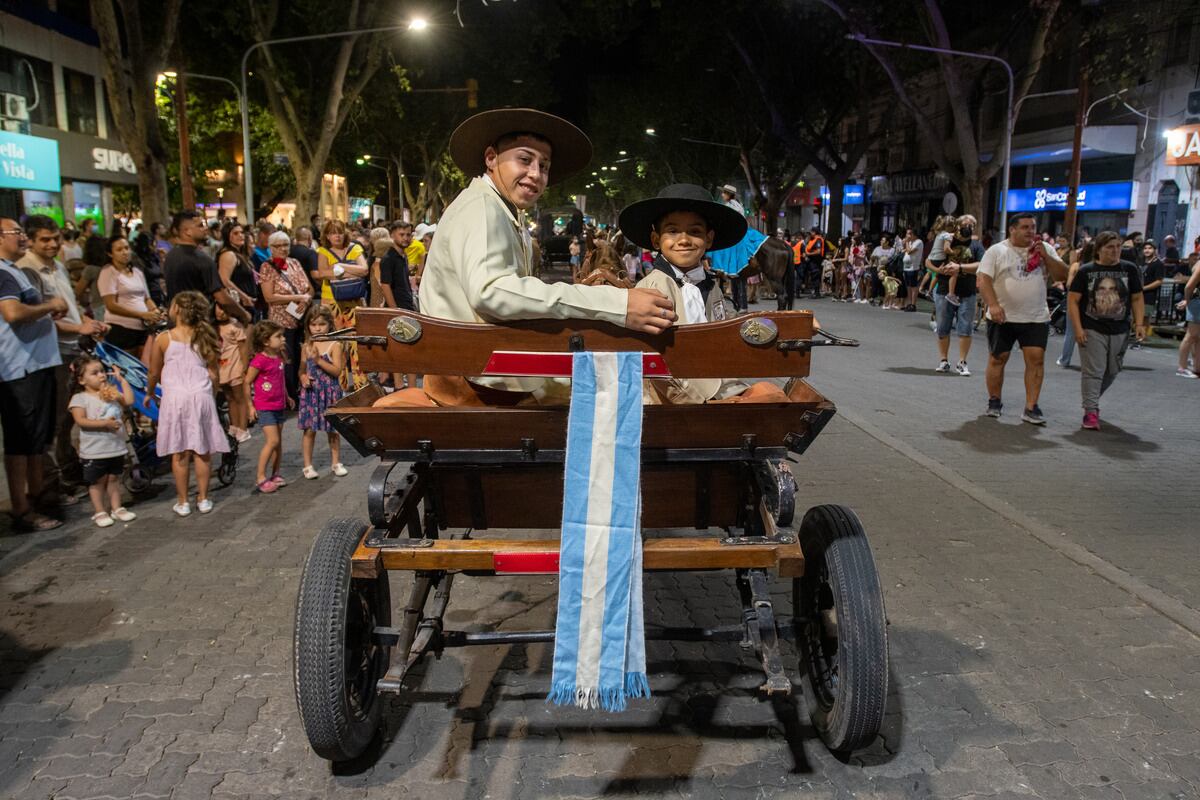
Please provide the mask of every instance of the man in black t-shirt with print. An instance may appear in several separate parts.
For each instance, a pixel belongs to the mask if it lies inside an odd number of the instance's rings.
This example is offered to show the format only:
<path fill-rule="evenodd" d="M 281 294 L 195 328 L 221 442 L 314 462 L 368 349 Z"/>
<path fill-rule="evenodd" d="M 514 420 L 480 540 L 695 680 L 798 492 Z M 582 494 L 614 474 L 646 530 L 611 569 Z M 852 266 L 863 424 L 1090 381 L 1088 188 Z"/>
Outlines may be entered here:
<path fill-rule="evenodd" d="M 1122 369 L 1124 355 L 1131 334 L 1130 319 L 1132 314 L 1134 337 L 1140 342 L 1144 337 L 1144 302 L 1142 281 L 1137 265 L 1120 259 L 1121 238 L 1111 230 L 1097 234 L 1095 241 L 1095 260 L 1080 267 L 1069 287 L 1068 308 L 1081 356 L 1081 387 L 1083 411 L 1082 428 L 1099 431 L 1099 399 Z"/>
<path fill-rule="evenodd" d="M 207 230 L 202 216 L 198 212 L 185 210 L 175 214 L 172 220 L 173 245 L 165 260 L 163 267 L 168 304 L 175 295 L 184 291 L 198 291 L 211 301 L 222 306 L 229 315 L 248 325 L 251 321 L 250 316 L 244 308 L 232 298 L 220 279 L 216 263 L 202 247 L 207 240 Z"/>

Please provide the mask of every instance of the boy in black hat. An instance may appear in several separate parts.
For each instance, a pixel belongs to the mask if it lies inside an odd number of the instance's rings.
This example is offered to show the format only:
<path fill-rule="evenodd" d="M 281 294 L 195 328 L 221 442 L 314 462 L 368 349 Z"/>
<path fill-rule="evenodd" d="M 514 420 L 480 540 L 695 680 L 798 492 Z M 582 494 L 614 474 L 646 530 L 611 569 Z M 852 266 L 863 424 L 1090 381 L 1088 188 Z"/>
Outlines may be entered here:
<path fill-rule="evenodd" d="M 707 251 L 728 248 L 740 242 L 747 231 L 746 218 L 731 208 L 715 201 L 702 187 L 690 184 L 674 184 L 663 188 L 656 197 L 633 203 L 620 213 L 619 226 L 626 239 L 645 249 L 659 252 L 637 288 L 653 289 L 663 293 L 673 302 L 681 324 L 693 324 L 725 319 L 724 297 L 713 275 L 704 269 L 702 261 Z M 702 403 L 718 397 L 731 398 L 747 388 L 742 382 L 715 379 L 648 381 L 647 402 Z M 759 399 L 760 394 L 771 396 L 771 400 L 787 400 L 773 383 L 755 384 L 740 400 Z"/>

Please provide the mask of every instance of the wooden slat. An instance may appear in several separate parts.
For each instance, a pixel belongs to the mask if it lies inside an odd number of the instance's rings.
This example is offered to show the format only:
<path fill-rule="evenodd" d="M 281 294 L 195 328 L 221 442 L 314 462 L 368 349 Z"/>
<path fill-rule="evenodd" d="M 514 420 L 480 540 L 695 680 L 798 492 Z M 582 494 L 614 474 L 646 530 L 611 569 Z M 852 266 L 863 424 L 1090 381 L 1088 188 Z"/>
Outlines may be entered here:
<path fill-rule="evenodd" d="M 810 339 L 814 331 L 811 311 L 761 312 L 725 321 L 674 327 L 658 335 L 638 333 L 601 322 L 581 320 L 528 320 L 496 325 L 456 322 L 393 309 L 360 308 L 356 313 L 356 333 L 362 336 L 383 336 L 385 345 L 358 344 L 359 367 L 367 371 L 474 376 L 483 374 L 493 351 L 568 352 L 572 335 L 581 336 L 584 350 L 661 352 L 674 378 L 727 377 L 759 378 L 772 377 L 802 377 L 809 374 L 810 356 L 807 352 L 778 350 L 774 342 L 761 347 L 744 342 L 738 330 L 748 317 L 769 317 L 779 328 L 779 339 Z M 413 344 L 403 344 L 388 337 L 388 320 L 401 315 L 417 319 L 422 327 L 422 336 Z"/>
<path fill-rule="evenodd" d="M 803 571 L 803 558 L 798 545 L 723 545 L 717 537 L 649 538 L 643 544 L 644 569 L 649 571 L 745 568 L 779 568 L 781 574 L 795 575 Z M 430 547 L 390 550 L 376 550 L 360 546 L 353 556 L 356 576 L 360 567 L 368 574 L 376 563 L 389 570 L 432 570 L 493 571 L 495 553 L 528 553 L 559 552 L 559 541 L 555 539 L 543 540 L 470 539 L 465 540 L 434 540 Z"/>

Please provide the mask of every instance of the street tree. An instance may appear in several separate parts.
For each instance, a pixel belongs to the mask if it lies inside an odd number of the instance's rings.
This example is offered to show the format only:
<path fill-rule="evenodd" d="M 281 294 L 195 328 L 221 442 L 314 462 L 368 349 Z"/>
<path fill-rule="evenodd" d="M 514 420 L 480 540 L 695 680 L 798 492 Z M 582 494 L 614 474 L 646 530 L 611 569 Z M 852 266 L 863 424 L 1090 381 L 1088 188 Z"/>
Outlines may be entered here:
<path fill-rule="evenodd" d="M 913 120 L 935 163 L 961 191 L 965 209 L 981 215 L 988 183 L 1008 161 L 1005 136 L 995 136 L 995 125 L 985 124 L 985 118 L 995 122 L 996 114 L 986 115 L 988 101 L 997 96 L 997 83 L 985 81 L 999 72 L 995 64 L 984 66 L 982 60 L 941 54 L 936 55 L 938 85 L 944 93 L 944 102 L 929 102 L 920 96 L 915 84 L 929 73 L 913 60 L 900 61 L 893 49 L 864 43 L 865 49 L 883 70 L 898 100 Z M 1048 54 L 1047 41 L 1061 6 L 1061 0 L 1021 0 L 998 3 L 991 11 L 991 19 L 1006 22 L 1003 35 L 987 41 L 954 42 L 949 30 L 975 31 L 978 11 L 974 6 L 956 7 L 933 0 L 912 0 L 906 4 L 925 40 L 913 43 L 999 56 L 1012 65 L 1015 73 L 1014 103 L 1020 103 L 1032 86 Z M 819 0 L 842 21 L 851 34 L 871 38 L 896 38 L 894 34 L 885 36 L 883 22 L 907 18 L 891 5 L 886 10 L 867 0 Z M 952 136 L 947 138 L 935 112 L 947 107 L 952 118 Z"/>
<path fill-rule="evenodd" d="M 142 217 L 148 220 L 166 220 L 170 215 L 167 187 L 167 148 L 160 129 L 156 104 L 156 77 L 165 67 L 176 42 L 179 29 L 182 0 L 91 0 L 90 6 L 93 23 L 100 41 L 105 85 L 113 124 L 122 142 L 136 164 Z"/>
<path fill-rule="evenodd" d="M 333 144 L 362 94 L 383 63 L 385 39 L 382 34 L 361 34 L 301 45 L 266 45 L 257 51 L 260 78 L 296 183 L 296 219 L 306 219 L 319 208 L 323 178 Z M 289 4 L 282 15 L 280 0 L 247 3 L 250 30 L 256 42 L 313 33 L 310 21 L 329 19 L 324 4 L 302 2 Z M 351 0 L 338 15 L 344 22 L 344 31 L 383 26 L 381 5 L 361 0 Z"/>

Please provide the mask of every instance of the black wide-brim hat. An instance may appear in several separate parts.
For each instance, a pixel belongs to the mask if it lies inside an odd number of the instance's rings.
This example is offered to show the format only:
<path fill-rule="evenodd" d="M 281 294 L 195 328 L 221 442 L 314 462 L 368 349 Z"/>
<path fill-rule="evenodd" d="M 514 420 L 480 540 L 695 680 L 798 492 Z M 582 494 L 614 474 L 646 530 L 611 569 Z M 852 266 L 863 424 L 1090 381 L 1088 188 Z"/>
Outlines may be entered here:
<path fill-rule="evenodd" d="M 454 162 L 463 172 L 472 177 L 485 172 L 484 151 L 508 134 L 531 133 L 543 138 L 552 145 L 549 185 L 555 184 L 585 168 L 591 160 L 592 145 L 588 137 L 576 126 L 562 118 L 530 108 L 505 108 L 482 112 L 471 117 L 460 124 L 450 138 L 449 151 Z"/>
<path fill-rule="evenodd" d="M 666 214 L 678 211 L 695 212 L 705 219 L 710 229 L 714 231 L 714 238 L 709 250 L 720 250 L 738 244 L 746 234 L 748 225 L 744 217 L 734 209 L 712 200 L 711 195 L 702 187 L 692 184 L 681 183 L 669 185 L 660 191 L 656 197 L 632 203 L 620 212 L 618 225 L 626 239 L 644 249 L 653 249 L 650 237 L 652 227 Z"/>

